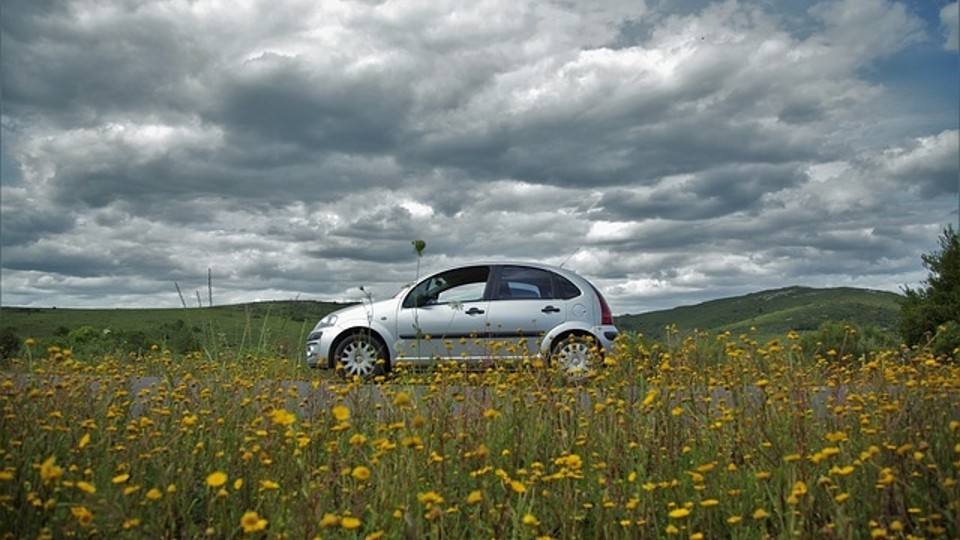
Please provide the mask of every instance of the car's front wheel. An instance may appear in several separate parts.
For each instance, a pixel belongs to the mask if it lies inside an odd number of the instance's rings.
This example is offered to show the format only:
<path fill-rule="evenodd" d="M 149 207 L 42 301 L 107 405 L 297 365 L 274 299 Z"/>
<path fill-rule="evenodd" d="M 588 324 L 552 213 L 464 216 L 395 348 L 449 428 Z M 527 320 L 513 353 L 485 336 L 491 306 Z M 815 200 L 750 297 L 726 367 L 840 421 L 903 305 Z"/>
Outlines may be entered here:
<path fill-rule="evenodd" d="M 369 332 L 356 332 L 346 337 L 336 345 L 334 356 L 334 365 L 345 379 L 357 376 L 367 379 L 386 374 L 388 367 L 384 344 L 378 337 Z"/>
<path fill-rule="evenodd" d="M 580 334 L 571 334 L 560 339 L 552 347 L 552 357 L 562 371 L 569 373 L 585 373 L 595 364 L 599 357 L 596 340 L 592 336 Z"/>

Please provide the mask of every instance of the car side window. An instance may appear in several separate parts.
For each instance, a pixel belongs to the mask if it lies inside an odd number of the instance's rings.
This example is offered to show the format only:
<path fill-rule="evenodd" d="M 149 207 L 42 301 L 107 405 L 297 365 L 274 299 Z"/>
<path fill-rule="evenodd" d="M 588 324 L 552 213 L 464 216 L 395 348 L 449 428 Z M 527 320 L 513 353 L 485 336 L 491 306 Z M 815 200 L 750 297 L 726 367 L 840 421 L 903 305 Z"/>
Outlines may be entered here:
<path fill-rule="evenodd" d="M 421 307 L 428 305 L 456 302 L 464 302 L 479 301 L 483 299 L 489 274 L 489 267 L 485 266 L 456 269 L 429 277 L 417 284 L 405 297 L 402 305 L 404 308 Z"/>
<path fill-rule="evenodd" d="M 495 298 L 502 300 L 511 299 L 554 299 L 553 274 L 542 269 L 514 266 L 505 266 L 501 269 Z"/>
<path fill-rule="evenodd" d="M 579 288 L 566 278 L 562 276 L 554 274 L 555 288 L 556 293 L 555 297 L 558 299 L 567 300 L 580 296 L 582 293 Z"/>

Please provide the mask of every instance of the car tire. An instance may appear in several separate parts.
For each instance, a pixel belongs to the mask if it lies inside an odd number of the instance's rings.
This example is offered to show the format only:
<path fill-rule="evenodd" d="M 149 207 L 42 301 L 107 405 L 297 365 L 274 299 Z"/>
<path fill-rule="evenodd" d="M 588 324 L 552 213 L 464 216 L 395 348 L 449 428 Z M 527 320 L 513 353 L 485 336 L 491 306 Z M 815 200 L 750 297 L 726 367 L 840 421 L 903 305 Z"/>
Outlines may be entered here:
<path fill-rule="evenodd" d="M 579 334 L 570 334 L 559 339 L 553 344 L 551 357 L 562 372 L 576 374 L 586 374 L 588 370 L 597 364 L 599 354 L 596 349 L 597 345 L 596 339 L 589 335 Z"/>
<path fill-rule="evenodd" d="M 349 379 L 358 376 L 365 380 L 386 374 L 389 370 L 383 342 L 374 333 L 367 331 L 358 331 L 347 336 L 337 344 L 333 355 L 334 366 L 343 378 Z"/>

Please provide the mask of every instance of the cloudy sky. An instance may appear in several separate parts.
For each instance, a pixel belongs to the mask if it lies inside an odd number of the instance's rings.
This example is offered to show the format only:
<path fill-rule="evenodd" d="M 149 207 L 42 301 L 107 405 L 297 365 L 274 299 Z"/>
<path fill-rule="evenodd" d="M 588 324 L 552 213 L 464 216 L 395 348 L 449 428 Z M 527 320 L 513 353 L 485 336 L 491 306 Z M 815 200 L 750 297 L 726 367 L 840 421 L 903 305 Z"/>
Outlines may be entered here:
<path fill-rule="evenodd" d="M 411 240 L 425 239 L 424 271 L 480 259 L 524 259 L 565 265 L 596 281 L 617 313 L 636 313 L 784 286 L 852 286 L 898 291 L 927 277 L 919 256 L 934 249 L 944 226 L 958 223 L 959 100 L 958 3 L 945 0 L 704 1 L 700 0 L 2 0 L 2 304 L 6 306 L 113 307 L 179 307 L 175 282 L 194 306 L 198 289 L 206 302 L 207 270 L 211 270 L 215 303 L 278 299 L 357 300 L 363 284 L 379 299 L 391 295 L 417 272 Z"/>

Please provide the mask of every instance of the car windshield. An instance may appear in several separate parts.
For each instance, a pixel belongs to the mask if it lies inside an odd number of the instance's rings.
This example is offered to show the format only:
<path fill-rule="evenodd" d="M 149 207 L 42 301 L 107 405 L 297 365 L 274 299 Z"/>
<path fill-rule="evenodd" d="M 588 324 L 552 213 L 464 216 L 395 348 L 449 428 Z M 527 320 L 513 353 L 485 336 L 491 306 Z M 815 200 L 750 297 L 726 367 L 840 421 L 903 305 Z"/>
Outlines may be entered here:
<path fill-rule="evenodd" d="M 489 272 L 488 266 L 461 268 L 445 272 L 426 278 L 410 290 L 403 302 L 403 307 L 407 308 L 424 306 L 430 304 L 482 300 Z"/>

